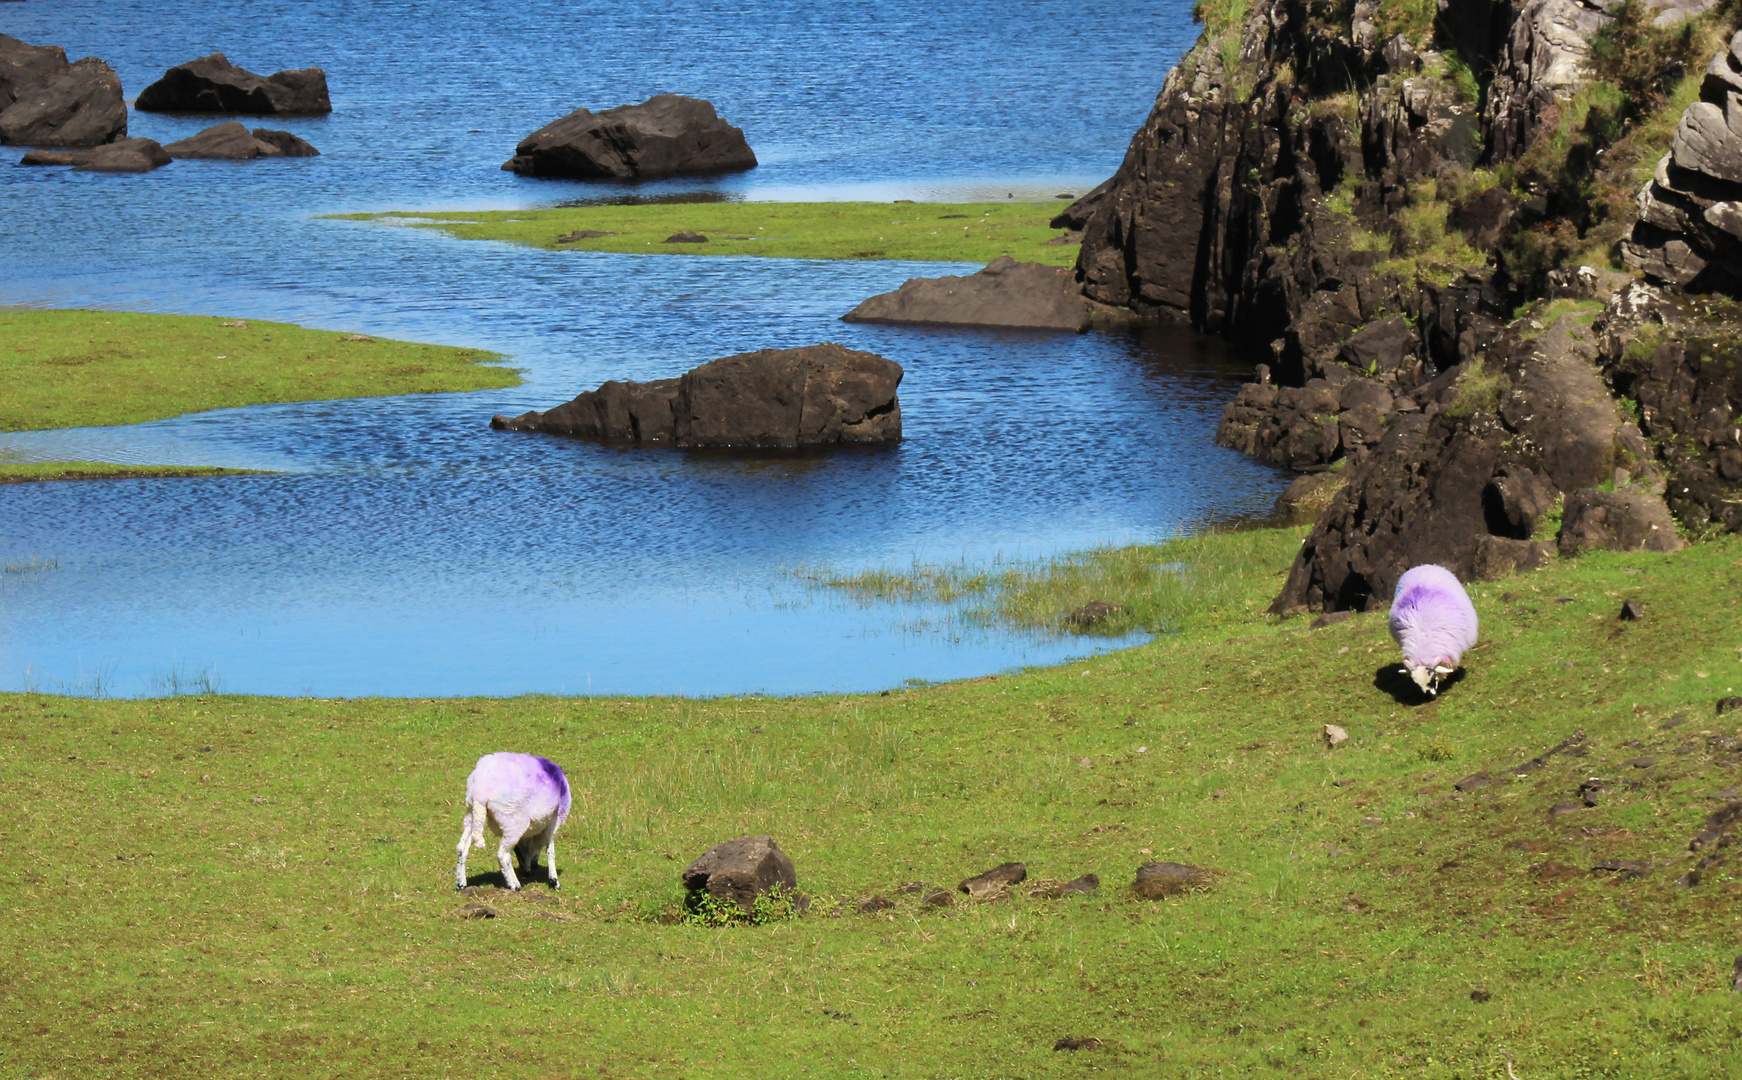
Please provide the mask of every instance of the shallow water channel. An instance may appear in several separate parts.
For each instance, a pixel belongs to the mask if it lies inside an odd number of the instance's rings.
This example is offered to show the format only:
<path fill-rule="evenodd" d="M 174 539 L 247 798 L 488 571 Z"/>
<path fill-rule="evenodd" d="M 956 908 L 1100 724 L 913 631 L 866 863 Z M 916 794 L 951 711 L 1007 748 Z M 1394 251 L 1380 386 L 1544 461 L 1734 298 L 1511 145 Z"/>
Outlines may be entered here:
<path fill-rule="evenodd" d="M 974 266 L 612 255 L 530 250 L 316 216 L 352 210 L 546 206 L 581 198 L 686 194 L 713 198 L 978 198 L 1080 191 L 1111 173 L 1171 64 L 1194 36 L 1185 4 L 836 4 L 696 5 L 676 27 L 666 7 L 525 2 L 506 13 L 441 6 L 261 4 L 230 12 L 188 3 L 61 3 L 0 6 L 0 32 L 110 61 L 131 97 L 170 65 L 217 49 L 256 71 L 325 66 L 336 107 L 331 118 L 254 121 L 295 131 L 324 151 L 318 159 L 241 163 L 184 161 L 143 176 L 75 175 L 59 169 L 0 168 L 0 302 L 264 318 L 496 350 L 526 378 L 511 391 L 266 406 L 206 413 L 132 427 L 0 435 L 0 453 L 18 459 L 195 463 L 281 470 L 269 477 L 0 485 L 0 688 L 129 695 L 199 690 L 320 695 L 805 692 L 871 689 L 1048 663 L 1120 643 L 969 629 L 926 606 L 866 606 L 803 586 L 790 571 L 1043 554 L 1158 535 L 1266 509 L 1282 478 L 1209 440 L 1222 405 L 1245 370 L 1216 343 L 1178 330 L 1084 335 L 849 326 L 838 315 L 912 275 L 969 272 Z M 491 414 L 552 406 L 608 378 L 661 378 L 729 352 L 826 340 L 878 352 L 904 365 L 902 445 L 761 458 L 626 448 L 488 430 Z M 571 108 L 635 101 L 663 89 L 704 95 L 747 132 L 764 165 L 742 176 L 620 188 L 524 180 L 498 170 L 520 136 Z M 134 114 L 131 132 L 168 142 L 216 121 Z"/>

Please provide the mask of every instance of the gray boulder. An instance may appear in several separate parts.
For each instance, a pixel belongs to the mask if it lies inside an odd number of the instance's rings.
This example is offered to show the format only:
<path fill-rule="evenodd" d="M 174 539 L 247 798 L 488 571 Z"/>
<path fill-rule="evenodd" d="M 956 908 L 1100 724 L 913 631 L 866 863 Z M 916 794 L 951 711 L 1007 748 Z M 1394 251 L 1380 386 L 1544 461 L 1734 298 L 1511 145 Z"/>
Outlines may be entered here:
<path fill-rule="evenodd" d="M 1019 261 L 1003 255 L 972 276 L 909 279 L 895 291 L 870 297 L 841 318 L 846 322 L 947 324 L 1082 331 L 1092 324 L 1097 309 L 1082 294 L 1069 269 Z"/>
<path fill-rule="evenodd" d="M 692 909 L 706 895 L 716 903 L 736 905 L 745 915 L 752 915 L 756 899 L 767 894 L 777 886 L 788 892 L 796 889 L 796 874 L 792 861 L 768 835 L 741 838 L 716 845 L 708 849 L 683 871 L 682 877 Z"/>
<path fill-rule="evenodd" d="M 283 71 L 264 77 L 232 64 L 219 52 L 175 66 L 139 94 L 134 106 L 142 111 L 258 115 L 320 115 L 332 112 L 324 70 L 315 67 Z"/>
<path fill-rule="evenodd" d="M 517 144 L 515 155 L 501 168 L 521 175 L 548 178 L 641 180 L 677 175 L 698 175 L 747 170 L 758 164 L 741 130 L 719 118 L 709 101 L 664 93 L 637 105 L 624 105 L 597 113 L 582 108 L 537 130 Z"/>
<path fill-rule="evenodd" d="M 0 143 L 19 145 L 79 147 L 97 146 L 125 136 L 127 129 L 127 114 L 119 78 L 105 62 L 96 58 L 84 58 L 46 79 L 16 88 L 17 98 L 0 113 Z"/>
<path fill-rule="evenodd" d="M 64 50 L 58 46 L 32 46 L 8 35 L 0 34 L 0 110 L 7 108 L 17 99 L 20 90 L 44 81 L 64 71 L 69 67 Z"/>
<path fill-rule="evenodd" d="M 1569 555 L 1592 549 L 1668 552 L 1679 550 L 1684 546 L 1668 509 L 1662 498 L 1648 491 L 1636 489 L 1606 492 L 1592 488 L 1576 491 L 1567 496 L 1559 542 L 1561 553 Z"/>
<path fill-rule="evenodd" d="M 251 160 L 260 157 L 313 156 L 319 153 L 304 141 L 289 133 L 262 129 L 252 132 L 238 121 L 228 121 L 203 130 L 190 137 L 167 144 L 164 148 L 174 159 L 193 159 Z M 287 153 L 286 146 L 294 152 Z"/>
<path fill-rule="evenodd" d="M 827 343 L 797 349 L 756 351 L 713 360 L 677 378 L 641 383 L 610 381 L 554 409 L 511 417 L 497 415 L 490 424 L 496 430 L 535 431 L 580 437 L 675 445 L 680 447 L 781 448 L 842 443 L 878 443 L 900 441 L 901 423 L 897 391 L 903 372 L 899 365 L 878 355 Z"/>
<path fill-rule="evenodd" d="M 73 166 L 75 171 L 133 173 L 150 171 L 170 163 L 171 157 L 157 141 L 141 138 L 123 139 L 90 149 L 60 150 L 34 150 L 24 155 L 19 164 L 30 166 Z"/>

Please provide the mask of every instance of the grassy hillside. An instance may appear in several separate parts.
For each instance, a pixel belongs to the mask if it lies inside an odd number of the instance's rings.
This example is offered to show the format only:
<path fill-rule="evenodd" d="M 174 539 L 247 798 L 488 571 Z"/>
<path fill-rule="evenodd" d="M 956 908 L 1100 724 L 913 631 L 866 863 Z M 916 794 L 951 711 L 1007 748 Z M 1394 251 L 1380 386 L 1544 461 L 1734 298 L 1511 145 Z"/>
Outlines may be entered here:
<path fill-rule="evenodd" d="M 1742 690 L 1742 544 L 1723 540 L 1672 555 L 1600 554 L 1473 590 L 1484 631 L 1464 678 L 1432 705 L 1401 703 L 1384 688 L 1395 651 L 1377 614 L 1318 630 L 1257 615 L 1283 567 L 1245 570 L 1205 614 L 1152 645 L 1053 669 L 879 695 L 777 699 L 278 700 L 227 696 L 103 702 L 19 694 L 0 698 L 0 771 L 11 799 L 0 845 L 11 880 L 0 924 L 8 1004 L 0 1013 L 0 1076 L 274 1075 L 1048 1077 L 1102 1071 L 1151 1076 L 1470 1077 L 1570 1078 L 1735 1076 L 1742 1072 L 1742 1020 L 1730 970 L 1742 946 L 1742 877 L 1722 863 L 1685 889 L 1689 841 L 1742 780 L 1742 712 L 1716 716 L 1714 701 Z M 464 776 L 478 755 L 501 748 L 542 752 L 568 768 L 577 800 L 558 844 L 564 888 L 455 895 L 451 876 Z M 811 913 L 755 927 L 704 928 L 679 921 L 679 871 L 709 843 L 766 831 L 794 858 Z M 924 906 L 902 883 L 953 884 L 1006 860 L 1025 861 L 1032 879 L 1100 875 L 1093 896 Z M 1221 870 L 1208 890 L 1153 902 L 1130 893 L 1134 868 L 1153 857 Z M 1332 752 L 1320 734 L 1329 721 L 1353 736 Z M 1644 604 L 1642 622 L 1615 619 L 1626 598 Z M 896 905 L 871 915 L 853 903 L 876 894 Z M 494 907 L 496 919 L 462 919 L 467 903 Z M 1518 771 L 1579 732 L 1585 741 Z"/>
<path fill-rule="evenodd" d="M 341 215 L 342 220 L 383 221 L 442 231 L 463 239 L 501 240 L 545 249 L 643 254 L 730 255 L 814 259 L 872 259 L 988 262 L 1002 255 L 1060 266 L 1074 265 L 1079 245 L 1046 243 L 1066 233 L 1047 224 L 1066 203 L 1052 203 L 786 203 L 764 202 L 669 203 L 567 207 L 535 210 L 456 212 L 405 212 Z M 707 237 L 707 243 L 666 243 L 678 232 L 697 232 Z M 611 234 L 563 241 L 579 230 Z"/>

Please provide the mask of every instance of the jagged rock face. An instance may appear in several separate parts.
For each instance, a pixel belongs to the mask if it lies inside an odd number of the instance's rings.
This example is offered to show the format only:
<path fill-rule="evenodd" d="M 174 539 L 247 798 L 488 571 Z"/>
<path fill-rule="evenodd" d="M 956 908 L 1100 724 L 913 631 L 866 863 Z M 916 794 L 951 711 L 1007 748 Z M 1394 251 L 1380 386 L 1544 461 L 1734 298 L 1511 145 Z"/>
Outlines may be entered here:
<path fill-rule="evenodd" d="M 1486 99 L 1484 120 L 1488 135 L 1489 154 L 1493 160 L 1507 160 L 1523 152 L 1529 141 L 1558 105 L 1570 99 L 1585 77 L 1591 39 L 1611 19 L 1602 0 L 1528 0 L 1517 7 L 1496 62 Z"/>
<path fill-rule="evenodd" d="M 127 114 L 119 78 L 103 60 L 85 57 L 54 75 L 17 89 L 17 98 L 0 113 L 0 143 L 20 145 L 68 147 L 94 147 L 126 136 Z"/>
<path fill-rule="evenodd" d="M 230 63 L 221 51 L 175 66 L 141 92 L 134 105 L 144 111 L 257 115 L 322 115 L 332 111 L 324 70 L 317 67 L 280 71 L 266 78 Z"/>
<path fill-rule="evenodd" d="M 1617 393 L 1637 403 L 1640 426 L 1667 476 L 1665 499 L 1678 520 L 1695 533 L 1712 528 L 1742 532 L 1742 355 L 1742 310 L 1729 303 L 1699 305 L 1638 284 L 1617 298 L 1599 325 L 1603 376 Z"/>
<path fill-rule="evenodd" d="M 1637 197 L 1638 219 L 1621 249 L 1627 262 L 1655 281 L 1702 291 L 1715 288 L 1742 292 L 1742 133 L 1742 35 L 1740 31 L 1709 65 L 1701 85 L 1700 99 L 1686 109 L 1680 121 L 1671 151 L 1659 161 L 1653 177 Z"/>
<path fill-rule="evenodd" d="M 675 445 L 680 447 L 787 448 L 844 443 L 891 443 L 901 440 L 900 406 L 896 391 L 903 374 L 901 366 L 878 355 L 825 343 L 797 349 L 756 351 L 713 360 L 676 378 L 642 383 L 610 381 L 552 410 L 492 418 L 491 427 L 498 430 L 535 431 L 580 437 Z"/>
<path fill-rule="evenodd" d="M 1572 317 L 1564 317 L 1532 338 L 1528 321 L 1505 330 L 1480 362 L 1461 363 L 1405 395 L 1416 409 L 1394 413 L 1378 444 L 1348 465 L 1349 481 L 1310 533 L 1272 610 L 1282 612 L 1311 608 L 1367 610 L 1386 606 L 1401 574 L 1414 564 L 1437 563 L 1468 579 L 1538 565 L 1548 556 L 1548 546 L 1531 538 L 1558 494 L 1567 493 L 1568 506 L 1608 506 L 1596 485 L 1616 480 L 1622 504 L 1611 512 L 1607 536 L 1596 526 L 1566 548 L 1677 543 L 1673 528 L 1664 534 L 1663 480 L 1638 429 L 1620 415 L 1597 369 L 1595 334 Z"/>

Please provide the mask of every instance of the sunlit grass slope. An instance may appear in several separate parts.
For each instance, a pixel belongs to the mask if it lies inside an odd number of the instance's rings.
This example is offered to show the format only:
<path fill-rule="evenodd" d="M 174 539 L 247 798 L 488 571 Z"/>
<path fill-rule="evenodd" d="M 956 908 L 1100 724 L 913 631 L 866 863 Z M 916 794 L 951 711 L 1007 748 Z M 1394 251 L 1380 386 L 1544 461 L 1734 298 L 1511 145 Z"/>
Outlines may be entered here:
<path fill-rule="evenodd" d="M 1374 683 L 1395 653 L 1377 614 L 1316 631 L 1252 613 L 1280 585 L 1282 565 L 1251 570 L 1208 617 L 1148 646 L 1047 670 L 879 695 L 774 699 L 279 700 L 233 696 L 104 702 L 28 695 L 0 696 L 0 775 L 5 777 L 0 1076 L 1073 1077 L 1096 1071 L 1129 1076 L 1482 1077 L 1558 1078 L 1742 1076 L 1742 999 L 1728 989 L 1742 941 L 1742 883 L 1732 862 L 1683 889 L 1689 840 L 1741 779 L 1742 714 L 1715 715 L 1714 700 L 1742 689 L 1742 544 L 1724 540 L 1672 555 L 1598 554 L 1474 590 L 1485 642 L 1465 659 L 1469 674 L 1432 705 L 1403 705 Z M 542 752 L 568 768 L 577 800 L 559 842 L 564 889 L 455 896 L 451 876 L 463 778 L 478 755 L 501 748 Z M 789 852 L 814 903 L 806 918 L 712 930 L 659 921 L 677 910 L 680 870 L 709 843 L 766 831 Z M 1101 875 L 1096 895 L 923 908 L 901 882 L 953 883 L 1008 859 L 1025 861 L 1033 879 Z M 1208 892 L 1142 901 L 1127 889 L 1138 863 L 1166 858 L 1224 870 Z M 1517 768 L 1581 731 L 1584 753 Z M 1597 806 L 1550 815 L 1598 776 Z M 849 903 L 876 892 L 899 906 L 865 915 Z M 1352 733 L 1335 752 L 1320 737 L 1326 722 Z M 1626 598 L 1644 604 L 1642 622 L 1616 621 Z M 461 920 L 472 902 L 493 905 L 497 919 Z M 1493 782 L 1461 792 L 1453 783 L 1482 770 Z M 1062 1037 L 1100 1041 L 1055 1051 Z"/>
<path fill-rule="evenodd" d="M 835 203 L 717 202 L 588 206 L 530 210 L 459 212 L 404 212 L 340 215 L 344 220 L 391 221 L 442 231 L 463 239 L 497 240 L 550 249 L 638 254 L 740 255 L 809 259 L 920 260 L 986 263 L 1005 254 L 1020 260 L 1064 266 L 1074 265 L 1079 247 L 1074 243 L 1051 245 L 1046 241 L 1066 235 L 1047 224 L 1063 203 Z M 680 231 L 706 235 L 707 243 L 665 242 Z M 558 242 L 580 230 L 614 234 Z"/>
<path fill-rule="evenodd" d="M 271 322 L 157 314 L 0 308 L 0 431 L 129 424 L 206 410 L 264 403 L 484 389 L 517 385 L 516 372 L 487 364 L 496 355 L 479 350 L 380 339 Z"/>

